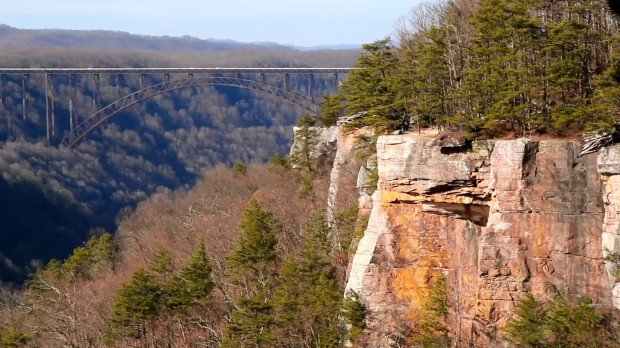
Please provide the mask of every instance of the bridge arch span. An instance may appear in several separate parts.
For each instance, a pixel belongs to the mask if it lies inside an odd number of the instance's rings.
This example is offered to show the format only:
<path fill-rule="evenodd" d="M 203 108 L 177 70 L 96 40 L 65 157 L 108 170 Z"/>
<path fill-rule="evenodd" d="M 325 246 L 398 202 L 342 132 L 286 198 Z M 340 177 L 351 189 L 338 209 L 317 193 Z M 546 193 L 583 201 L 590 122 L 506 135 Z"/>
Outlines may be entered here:
<path fill-rule="evenodd" d="M 200 77 L 190 77 L 182 79 L 175 79 L 166 81 L 155 85 L 147 86 L 138 91 L 120 98 L 96 112 L 75 127 L 63 137 L 61 144 L 69 148 L 73 148 L 80 144 L 88 135 L 128 108 L 136 104 L 161 94 L 180 89 L 199 86 L 229 86 L 253 90 L 263 93 L 276 96 L 295 105 L 308 112 L 312 113 L 316 113 L 318 107 L 311 98 L 278 86 L 265 82 L 239 77 L 213 76 L 204 76 Z"/>

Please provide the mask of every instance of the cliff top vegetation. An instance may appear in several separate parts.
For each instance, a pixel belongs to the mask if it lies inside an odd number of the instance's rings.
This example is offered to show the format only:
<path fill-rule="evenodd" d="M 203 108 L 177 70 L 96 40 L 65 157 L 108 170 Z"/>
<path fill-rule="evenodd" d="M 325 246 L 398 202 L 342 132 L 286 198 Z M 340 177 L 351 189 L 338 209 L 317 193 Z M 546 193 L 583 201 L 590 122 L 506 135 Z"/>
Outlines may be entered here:
<path fill-rule="evenodd" d="M 614 129 L 618 120 L 620 101 L 620 87 L 614 79 L 614 63 L 617 59 L 618 23 L 603 0 L 552 1 L 534 0 L 461 0 L 428 2 L 420 5 L 399 21 L 396 40 L 385 38 L 363 46 L 367 53 L 359 57 L 356 66 L 340 93 L 324 100 L 322 120 L 325 124 L 333 124 L 338 116 L 367 112 L 365 116 L 350 122 L 351 127 L 373 126 L 388 131 L 397 129 L 433 127 L 466 131 L 470 137 L 490 137 L 511 134 L 522 136 L 541 134 L 565 136 L 591 131 Z"/>

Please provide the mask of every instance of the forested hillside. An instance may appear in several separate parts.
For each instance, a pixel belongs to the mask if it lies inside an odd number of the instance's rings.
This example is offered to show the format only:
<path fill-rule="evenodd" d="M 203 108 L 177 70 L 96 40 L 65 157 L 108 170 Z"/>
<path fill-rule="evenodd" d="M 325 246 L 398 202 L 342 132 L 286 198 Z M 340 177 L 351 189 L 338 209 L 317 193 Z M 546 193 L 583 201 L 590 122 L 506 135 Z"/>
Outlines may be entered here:
<path fill-rule="evenodd" d="M 115 219 L 123 207 L 131 207 L 158 191 L 192 185 L 206 169 L 221 163 L 230 165 L 235 162 L 264 162 L 275 153 L 288 153 L 294 125 L 301 112 L 280 100 L 233 88 L 192 88 L 160 96 L 130 109 L 93 135 L 75 151 L 69 151 L 48 145 L 45 139 L 45 105 L 43 81 L 33 76 L 30 80 L 26 119 L 22 119 L 21 76 L 7 75 L 4 104 L 0 109 L 0 171 L 2 175 L 0 203 L 7 215 L 0 223 L 0 280 L 20 283 L 33 270 L 53 258 L 65 258 L 77 246 L 86 241 L 92 228 L 115 229 Z M 266 48 L 238 44 L 216 52 L 178 51 L 145 52 L 132 50 L 106 51 L 56 47 L 0 51 L 0 66 L 7 67 L 219 67 L 345 66 L 352 65 L 357 51 L 321 51 L 300 52 L 286 48 Z M 62 134 L 69 128 L 69 80 L 66 75 L 54 78 L 56 116 L 59 133 L 53 145 L 58 143 Z M 94 112 L 92 79 L 79 78 L 77 82 L 77 108 L 81 120 Z M 116 98 L 116 76 L 103 76 L 101 81 L 102 105 Z M 330 76 L 316 81 L 317 99 L 334 84 Z M 139 81 L 126 78 L 121 81 L 123 95 L 139 89 Z M 307 78 L 291 79 L 294 88 L 307 89 Z M 164 76 L 149 76 L 151 84 L 161 80 Z"/>
<path fill-rule="evenodd" d="M 314 177 L 292 171 L 284 158 L 278 156 L 271 164 L 237 165 L 234 170 L 220 166 L 212 170 L 188 193 L 161 193 L 154 195 L 121 221 L 116 236 L 98 234 L 63 262 L 54 261 L 29 280 L 25 292 L 3 293 L 0 297 L 0 344 L 12 345 L 53 346 L 169 346 L 182 347 L 202 345 L 212 347 L 265 346 L 339 346 L 348 335 L 340 320 L 344 315 L 356 328 L 363 322 L 363 308 L 354 301 L 346 302 L 349 309 L 341 313 L 344 263 L 336 264 L 323 212 L 328 181 L 324 171 L 315 173 Z M 353 210 L 340 220 L 342 230 L 351 228 L 357 212 Z"/>

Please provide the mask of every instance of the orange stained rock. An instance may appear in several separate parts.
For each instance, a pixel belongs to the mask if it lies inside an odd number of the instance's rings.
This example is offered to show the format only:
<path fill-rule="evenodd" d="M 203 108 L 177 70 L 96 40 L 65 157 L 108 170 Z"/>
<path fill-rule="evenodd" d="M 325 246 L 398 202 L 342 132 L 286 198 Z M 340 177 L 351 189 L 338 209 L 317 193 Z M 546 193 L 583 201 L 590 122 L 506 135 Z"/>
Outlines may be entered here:
<path fill-rule="evenodd" d="M 415 268 L 403 268 L 394 270 L 394 277 L 392 281 L 392 289 L 396 295 L 397 298 L 408 303 L 410 309 L 417 309 L 422 308 L 424 301 L 428 292 L 429 282 L 432 277 L 432 270 L 427 267 L 419 267 Z"/>

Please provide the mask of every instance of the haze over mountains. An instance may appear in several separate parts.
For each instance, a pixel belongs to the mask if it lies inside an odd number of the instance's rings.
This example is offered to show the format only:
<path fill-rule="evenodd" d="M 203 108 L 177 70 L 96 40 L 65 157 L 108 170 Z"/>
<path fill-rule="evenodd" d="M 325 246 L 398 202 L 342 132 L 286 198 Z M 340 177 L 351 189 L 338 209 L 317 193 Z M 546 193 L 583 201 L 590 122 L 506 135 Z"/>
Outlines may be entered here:
<path fill-rule="evenodd" d="M 270 42 L 245 43 L 224 39 L 204 39 L 188 36 L 177 37 L 136 35 L 125 32 L 97 30 L 93 31 L 77 30 L 45 29 L 18 29 L 0 23 L 0 49 L 29 49 L 37 47 L 61 47 L 85 49 L 160 51 L 170 52 L 189 51 L 210 52 L 246 49 L 263 50 L 298 50 L 302 51 L 319 50 L 327 50 L 360 49 L 362 45 L 353 45 L 349 44 L 308 47 L 288 45 Z"/>

